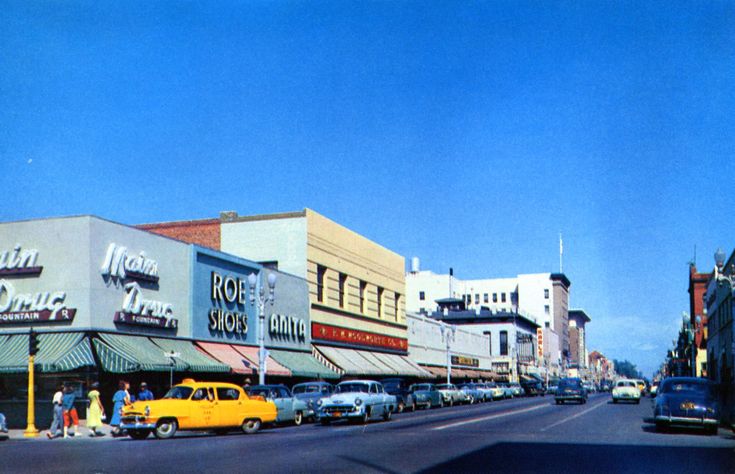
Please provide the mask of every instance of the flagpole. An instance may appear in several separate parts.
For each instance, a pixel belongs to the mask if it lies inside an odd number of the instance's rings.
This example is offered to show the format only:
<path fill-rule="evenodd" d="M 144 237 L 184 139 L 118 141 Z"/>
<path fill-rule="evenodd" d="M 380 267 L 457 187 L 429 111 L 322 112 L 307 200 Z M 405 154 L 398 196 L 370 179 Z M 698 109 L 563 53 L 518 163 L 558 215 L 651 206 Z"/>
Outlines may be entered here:
<path fill-rule="evenodd" d="M 559 251 L 560 269 L 560 273 L 563 273 L 563 244 L 562 235 L 560 231 L 559 236 Z"/>

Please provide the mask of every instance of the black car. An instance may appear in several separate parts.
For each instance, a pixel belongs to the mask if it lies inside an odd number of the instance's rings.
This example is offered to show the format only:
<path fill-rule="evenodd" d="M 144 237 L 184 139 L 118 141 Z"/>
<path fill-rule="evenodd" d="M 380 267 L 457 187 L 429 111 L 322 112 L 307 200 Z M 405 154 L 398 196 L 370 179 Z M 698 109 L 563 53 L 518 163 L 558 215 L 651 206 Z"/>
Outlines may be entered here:
<path fill-rule="evenodd" d="M 396 411 L 400 413 L 407 409 L 414 411 L 416 410 L 416 404 L 409 389 L 410 385 L 404 379 L 398 378 L 387 378 L 380 381 L 384 388 L 385 392 L 396 397 L 397 404 Z"/>
<path fill-rule="evenodd" d="M 664 380 L 658 388 L 654 412 L 654 418 L 657 430 L 662 430 L 670 426 L 686 426 L 703 428 L 710 434 L 716 434 L 719 422 L 719 409 L 715 385 L 707 379 L 688 377 L 672 377 Z"/>
<path fill-rule="evenodd" d="M 545 396 L 545 390 L 544 386 L 541 382 L 533 381 L 525 382 L 521 381 L 521 386 L 523 389 L 525 396 Z"/>
<path fill-rule="evenodd" d="M 587 399 L 587 392 L 581 379 L 579 378 L 562 378 L 559 383 L 555 395 L 555 401 L 557 405 L 571 401 L 575 401 L 582 404 L 586 403 Z"/>

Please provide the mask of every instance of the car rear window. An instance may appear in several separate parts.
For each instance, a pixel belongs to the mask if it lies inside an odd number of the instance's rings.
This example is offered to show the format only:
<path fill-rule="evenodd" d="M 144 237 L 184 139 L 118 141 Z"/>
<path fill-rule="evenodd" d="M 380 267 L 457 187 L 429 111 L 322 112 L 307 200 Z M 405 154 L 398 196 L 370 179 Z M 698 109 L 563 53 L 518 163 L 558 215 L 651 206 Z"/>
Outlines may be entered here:
<path fill-rule="evenodd" d="M 688 381 L 679 381 L 671 380 L 663 383 L 663 384 L 658 391 L 663 394 L 695 394 L 712 396 L 712 387 L 708 382 Z"/>

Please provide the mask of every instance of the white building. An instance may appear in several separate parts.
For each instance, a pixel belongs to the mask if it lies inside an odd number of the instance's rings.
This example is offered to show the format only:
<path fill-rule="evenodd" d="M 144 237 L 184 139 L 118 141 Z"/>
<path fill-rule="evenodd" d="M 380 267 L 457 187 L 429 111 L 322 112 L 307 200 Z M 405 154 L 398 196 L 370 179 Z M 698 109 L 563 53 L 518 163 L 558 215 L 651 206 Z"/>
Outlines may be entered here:
<path fill-rule="evenodd" d="M 570 282 L 564 274 L 543 273 L 533 274 L 522 274 L 512 278 L 505 278 L 462 280 L 450 275 L 436 273 L 429 271 L 420 271 L 415 259 L 411 271 L 406 274 L 406 311 L 419 312 L 433 312 L 436 308 L 436 300 L 451 297 L 463 299 L 468 310 L 478 310 L 485 308 L 493 312 L 513 312 L 522 315 L 540 326 L 552 329 L 559 337 L 562 360 L 568 359 L 570 355 L 568 306 Z"/>
<path fill-rule="evenodd" d="M 442 327 L 453 327 L 421 314 L 407 313 L 408 337 L 408 353 L 410 358 L 437 376 L 442 378 L 446 377 L 447 357 L 447 345 L 446 338 L 449 334 L 446 330 L 442 333 Z M 452 370 L 452 379 L 491 379 L 492 359 L 489 353 L 489 337 L 477 329 L 459 326 L 453 326 L 455 330 L 449 342 Z"/>

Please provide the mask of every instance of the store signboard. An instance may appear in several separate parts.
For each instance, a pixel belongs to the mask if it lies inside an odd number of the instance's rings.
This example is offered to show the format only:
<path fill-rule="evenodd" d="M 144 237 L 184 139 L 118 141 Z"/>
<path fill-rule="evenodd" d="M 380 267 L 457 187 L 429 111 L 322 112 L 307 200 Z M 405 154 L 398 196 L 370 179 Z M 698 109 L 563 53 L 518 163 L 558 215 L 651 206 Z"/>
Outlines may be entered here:
<path fill-rule="evenodd" d="M 390 336 L 364 331 L 328 325 L 314 322 L 312 325 L 312 336 L 315 341 L 334 342 L 345 344 L 357 348 L 378 348 L 403 351 L 407 351 L 408 347 L 408 339 Z"/>

